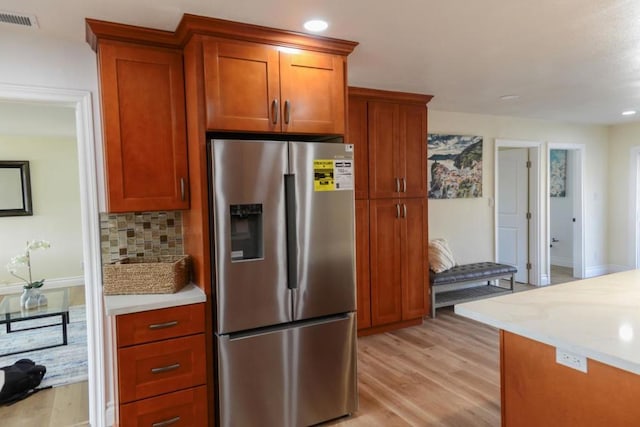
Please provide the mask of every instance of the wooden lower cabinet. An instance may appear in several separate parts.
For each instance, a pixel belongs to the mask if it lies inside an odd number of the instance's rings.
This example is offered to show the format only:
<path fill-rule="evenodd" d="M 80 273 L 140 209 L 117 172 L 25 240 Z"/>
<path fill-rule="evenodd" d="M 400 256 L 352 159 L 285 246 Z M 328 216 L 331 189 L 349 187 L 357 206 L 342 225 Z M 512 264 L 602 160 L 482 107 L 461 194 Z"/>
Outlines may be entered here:
<path fill-rule="evenodd" d="M 356 249 L 356 266 L 357 288 L 357 329 L 369 328 L 371 324 L 370 282 L 369 267 L 369 200 L 355 200 L 355 207 Z"/>
<path fill-rule="evenodd" d="M 572 426 L 589 427 L 612 426 L 638 426 L 640 419 L 640 406 L 637 402 L 640 394 L 640 376 L 591 359 L 587 359 L 587 372 L 582 372 L 556 363 L 556 348 L 549 345 L 501 330 L 501 393 L 502 427 Z"/>
<path fill-rule="evenodd" d="M 418 199 L 382 199 L 369 201 L 369 233 L 370 315 L 372 332 L 376 332 L 376 328 L 392 328 L 421 323 L 423 315 L 429 311 L 427 253 L 427 199 Z M 361 335 L 366 327 L 359 324 Z M 358 303 L 362 302 L 359 295 Z M 359 290 L 365 286 L 361 284 Z"/>
<path fill-rule="evenodd" d="M 206 350 L 204 328 L 204 303 L 194 304 L 140 312 L 116 316 L 114 321 L 117 350 L 115 360 L 116 383 L 119 426 L 204 426 L 208 424 Z"/>
<path fill-rule="evenodd" d="M 170 427 L 202 427 L 207 426 L 207 394 L 206 385 L 138 401 L 120 406 L 121 426 L 144 427 Z"/>

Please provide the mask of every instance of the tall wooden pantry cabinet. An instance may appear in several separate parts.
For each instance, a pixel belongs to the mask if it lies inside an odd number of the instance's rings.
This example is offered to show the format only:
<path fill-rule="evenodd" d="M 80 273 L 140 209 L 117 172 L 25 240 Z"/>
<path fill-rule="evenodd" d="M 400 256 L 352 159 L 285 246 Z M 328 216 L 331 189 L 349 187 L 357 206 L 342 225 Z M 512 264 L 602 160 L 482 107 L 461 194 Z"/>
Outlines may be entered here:
<path fill-rule="evenodd" d="M 418 324 L 430 309 L 427 249 L 428 245 L 427 178 L 426 158 L 427 154 L 427 104 L 432 97 L 428 95 L 413 94 L 349 87 L 349 117 L 348 142 L 354 144 L 355 157 L 356 241 L 358 304 L 358 331 L 360 336 Z"/>

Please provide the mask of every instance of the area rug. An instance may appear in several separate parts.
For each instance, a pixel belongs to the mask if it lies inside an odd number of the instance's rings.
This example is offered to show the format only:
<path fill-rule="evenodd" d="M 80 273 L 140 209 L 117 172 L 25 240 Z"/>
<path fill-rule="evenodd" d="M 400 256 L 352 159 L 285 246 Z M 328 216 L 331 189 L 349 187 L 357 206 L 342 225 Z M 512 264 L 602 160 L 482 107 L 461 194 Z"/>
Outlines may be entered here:
<path fill-rule="evenodd" d="M 67 326 L 68 338 L 68 345 L 55 347 L 43 350 L 31 351 L 0 357 L 0 367 L 11 365 L 20 359 L 30 359 L 40 365 L 44 365 L 47 371 L 41 385 L 42 387 L 49 386 L 55 387 L 81 381 L 87 380 L 87 345 L 85 305 L 69 307 L 70 322 Z M 38 329 L 7 334 L 5 325 L 0 325 L 0 353 L 6 353 L 36 347 L 41 347 L 62 342 L 62 333 L 61 326 L 54 326 Z M 60 321 L 59 316 L 16 323 L 14 329 L 20 329 L 32 326 L 56 323 Z"/>

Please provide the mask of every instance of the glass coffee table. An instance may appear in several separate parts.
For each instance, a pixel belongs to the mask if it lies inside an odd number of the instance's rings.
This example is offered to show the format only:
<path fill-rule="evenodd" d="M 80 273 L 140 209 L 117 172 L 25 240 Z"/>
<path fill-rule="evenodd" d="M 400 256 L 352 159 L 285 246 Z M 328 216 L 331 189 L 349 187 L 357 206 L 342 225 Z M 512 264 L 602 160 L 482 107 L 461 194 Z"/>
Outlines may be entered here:
<path fill-rule="evenodd" d="M 5 324 L 7 334 L 13 333 L 17 334 L 21 332 L 30 330 L 60 326 L 62 330 L 62 343 L 40 347 L 22 349 L 18 351 L 12 351 L 8 353 L 0 353 L 0 356 L 4 356 L 67 345 L 68 341 L 67 332 L 67 326 L 69 322 L 69 298 L 67 288 L 40 291 L 47 297 L 48 303 L 46 306 L 42 306 L 29 310 L 21 308 L 20 301 L 20 294 L 12 295 L 6 295 L 0 304 L 0 325 Z M 45 318 L 54 318 L 60 316 L 60 323 L 31 322 L 26 323 L 24 327 L 20 327 L 20 323 Z"/>

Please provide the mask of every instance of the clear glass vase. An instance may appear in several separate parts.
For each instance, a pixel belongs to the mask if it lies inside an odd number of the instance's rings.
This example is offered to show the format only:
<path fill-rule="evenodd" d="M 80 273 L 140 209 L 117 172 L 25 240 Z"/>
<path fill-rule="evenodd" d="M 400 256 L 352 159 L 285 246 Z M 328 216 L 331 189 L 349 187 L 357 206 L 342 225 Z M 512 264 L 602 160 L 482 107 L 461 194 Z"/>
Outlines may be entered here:
<path fill-rule="evenodd" d="M 24 288 L 23 292 L 20 298 L 21 308 L 29 310 L 37 308 L 41 306 L 46 306 L 48 302 L 46 296 L 39 291 L 38 289 L 34 288 Z"/>

